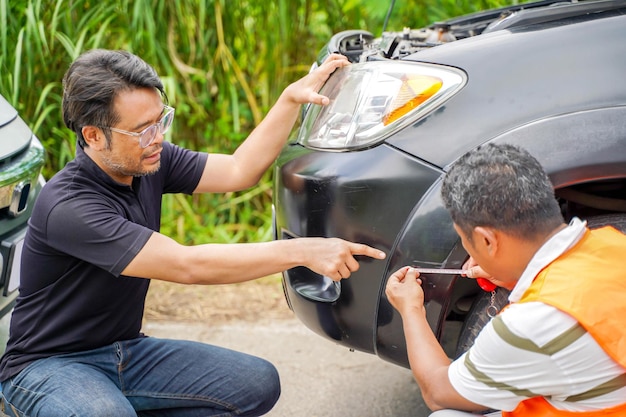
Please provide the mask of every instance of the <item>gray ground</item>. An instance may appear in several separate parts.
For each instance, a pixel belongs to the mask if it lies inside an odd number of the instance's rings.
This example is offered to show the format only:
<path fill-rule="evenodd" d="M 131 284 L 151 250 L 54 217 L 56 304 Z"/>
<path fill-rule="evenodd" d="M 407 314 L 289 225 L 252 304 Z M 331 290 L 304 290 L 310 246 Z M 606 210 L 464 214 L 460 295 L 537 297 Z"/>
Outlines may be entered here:
<path fill-rule="evenodd" d="M 352 352 L 315 334 L 295 319 L 260 323 L 238 322 L 220 325 L 215 327 L 199 323 L 163 322 L 147 322 L 144 327 L 144 333 L 154 336 L 195 340 L 243 351 L 269 360 L 276 366 L 281 376 L 282 395 L 274 409 L 267 415 L 271 417 L 291 417 L 295 416 L 318 417 L 340 416 L 345 417 L 427 417 L 429 413 L 420 396 L 419 390 L 409 370 L 384 362 L 372 355 L 359 352 Z"/>
<path fill-rule="evenodd" d="M 261 322 L 237 321 L 215 325 L 206 325 L 200 322 L 187 322 L 147 321 L 142 331 L 151 336 L 195 340 L 230 348 L 265 358 L 276 366 L 281 376 L 282 393 L 278 403 L 268 416 L 276 417 L 426 417 L 430 413 L 421 398 L 419 390 L 409 370 L 385 362 L 372 355 L 360 352 L 353 352 L 313 333 L 296 319 L 292 318 L 273 321 L 265 320 Z M 4 346 L 8 333 L 8 316 L 0 320 L 0 342 Z"/>

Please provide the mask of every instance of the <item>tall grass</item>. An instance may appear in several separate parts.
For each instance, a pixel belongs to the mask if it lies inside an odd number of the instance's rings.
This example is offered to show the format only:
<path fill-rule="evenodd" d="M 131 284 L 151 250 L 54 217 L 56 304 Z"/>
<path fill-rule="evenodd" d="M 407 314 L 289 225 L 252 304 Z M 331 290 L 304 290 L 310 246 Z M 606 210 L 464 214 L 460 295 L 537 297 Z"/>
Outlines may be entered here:
<path fill-rule="evenodd" d="M 123 0 L 95 2 L 88 0 L 0 0 L 0 93 L 16 107 L 45 146 L 48 156 L 44 174 L 49 177 L 74 157 L 75 136 L 63 126 L 61 111 L 62 90 L 61 79 L 69 64 L 83 51 L 94 48 L 126 49 L 137 54 L 154 66 L 162 77 L 170 102 L 177 108 L 175 125 L 170 139 L 184 147 L 211 152 L 232 152 L 262 118 L 287 84 L 305 74 L 320 48 L 333 33 L 344 29 L 363 28 L 376 33 L 381 27 L 388 8 L 378 0 Z M 271 173 L 267 172 L 259 187 L 244 192 L 186 197 L 177 195 L 164 197 L 162 231 L 185 243 L 258 241 L 271 239 Z M 453 15 L 506 2 L 502 0 L 443 0 L 439 2 L 417 0 L 399 2 L 389 27 L 418 26 Z"/>

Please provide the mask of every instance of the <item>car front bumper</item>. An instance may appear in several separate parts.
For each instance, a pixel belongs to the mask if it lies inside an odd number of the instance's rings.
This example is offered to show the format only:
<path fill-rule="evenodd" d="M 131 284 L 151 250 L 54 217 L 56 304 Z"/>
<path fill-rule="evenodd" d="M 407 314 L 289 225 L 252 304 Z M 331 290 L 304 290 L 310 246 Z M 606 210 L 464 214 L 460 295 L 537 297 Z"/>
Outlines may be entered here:
<path fill-rule="evenodd" d="M 458 239 L 439 197 L 439 185 L 443 170 L 387 145 L 382 145 L 363 151 L 339 153 L 313 151 L 292 143 L 284 149 L 275 166 L 274 210 L 276 237 L 282 239 L 301 237 L 335 237 L 366 244 L 385 251 L 388 255 L 385 261 L 359 257 L 360 267 L 350 278 L 337 283 L 304 267 L 293 268 L 283 273 L 283 282 L 287 301 L 298 318 L 309 328 L 322 336 L 353 349 L 373 353 L 402 365 L 407 363 L 401 324 L 398 316 L 384 297 L 386 278 L 396 269 L 407 264 L 426 266 L 460 265 L 467 255 L 458 249 Z M 454 279 L 443 276 L 432 276 L 426 285 L 427 307 L 432 328 L 439 333 L 447 310 Z"/>

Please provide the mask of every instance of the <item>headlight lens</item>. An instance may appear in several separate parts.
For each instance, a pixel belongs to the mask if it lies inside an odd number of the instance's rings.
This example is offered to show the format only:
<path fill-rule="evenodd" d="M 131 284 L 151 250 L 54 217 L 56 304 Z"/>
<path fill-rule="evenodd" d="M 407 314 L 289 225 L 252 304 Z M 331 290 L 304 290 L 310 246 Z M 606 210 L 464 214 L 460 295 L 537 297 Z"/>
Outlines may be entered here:
<path fill-rule="evenodd" d="M 328 106 L 311 105 L 306 114 L 297 139 L 299 143 L 307 147 L 323 150 L 351 150 L 373 146 L 400 129 L 412 123 L 429 113 L 458 91 L 465 83 L 466 77 L 463 72 L 455 68 L 418 63 L 380 61 L 355 64 L 337 70 L 319 92 L 331 99 Z"/>

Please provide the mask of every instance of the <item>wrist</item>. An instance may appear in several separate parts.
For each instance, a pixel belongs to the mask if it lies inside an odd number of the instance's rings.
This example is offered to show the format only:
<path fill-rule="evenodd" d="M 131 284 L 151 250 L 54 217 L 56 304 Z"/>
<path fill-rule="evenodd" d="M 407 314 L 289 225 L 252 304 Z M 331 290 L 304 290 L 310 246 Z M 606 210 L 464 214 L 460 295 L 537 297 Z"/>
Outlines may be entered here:
<path fill-rule="evenodd" d="M 422 305 L 411 304 L 405 306 L 400 310 L 400 314 L 403 319 L 420 318 L 424 318 L 425 320 L 426 314 L 426 308 Z"/>
<path fill-rule="evenodd" d="M 309 262 L 308 255 L 309 251 L 307 249 L 308 246 L 305 238 L 297 238 L 293 239 L 285 240 L 287 244 L 286 253 L 290 253 L 290 260 L 293 265 L 290 267 L 301 266 L 310 267 Z"/>
<path fill-rule="evenodd" d="M 292 83 L 285 88 L 279 97 L 278 101 L 281 101 L 287 104 L 298 106 L 301 104 L 297 99 L 297 90 L 295 84 Z"/>

